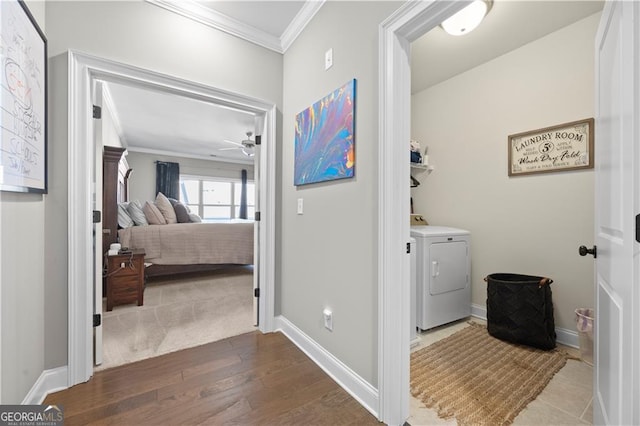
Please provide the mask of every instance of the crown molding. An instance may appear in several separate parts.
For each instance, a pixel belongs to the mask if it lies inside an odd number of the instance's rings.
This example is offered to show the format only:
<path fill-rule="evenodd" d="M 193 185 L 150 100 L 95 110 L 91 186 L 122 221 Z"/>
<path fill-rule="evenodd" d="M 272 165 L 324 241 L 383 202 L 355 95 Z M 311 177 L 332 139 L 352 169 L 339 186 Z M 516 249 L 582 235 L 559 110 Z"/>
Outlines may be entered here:
<path fill-rule="evenodd" d="M 216 155 L 209 156 L 185 153 L 178 152 L 136 147 L 128 147 L 127 152 L 134 152 L 146 154 L 165 156 L 183 158 L 187 158 L 224 163 L 232 163 L 239 164 L 254 165 L 254 157 L 248 157 L 248 160 L 243 160 L 221 156 Z"/>
<path fill-rule="evenodd" d="M 280 37 L 274 36 L 207 7 L 194 0 L 146 0 L 147 2 L 163 8 L 218 30 L 240 38 L 276 52 L 282 54 L 286 51 L 325 2 L 325 0 L 308 0 Z"/>
<path fill-rule="evenodd" d="M 304 5 L 285 30 L 280 38 L 282 53 L 286 52 L 319 10 L 322 7 L 326 0 L 315 0 L 311 1 L 306 1 Z"/>

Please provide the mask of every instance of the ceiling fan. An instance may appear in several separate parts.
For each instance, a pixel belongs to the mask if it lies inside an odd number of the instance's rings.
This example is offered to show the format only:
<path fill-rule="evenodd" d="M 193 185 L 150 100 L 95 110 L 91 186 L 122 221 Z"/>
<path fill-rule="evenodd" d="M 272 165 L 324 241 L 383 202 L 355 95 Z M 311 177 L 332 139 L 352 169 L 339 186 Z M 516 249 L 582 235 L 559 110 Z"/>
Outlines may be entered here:
<path fill-rule="evenodd" d="M 255 141 L 251 140 L 251 136 L 253 135 L 253 132 L 247 130 L 246 134 L 247 138 L 241 141 L 240 143 L 228 140 L 224 140 L 224 142 L 232 144 L 236 146 L 228 148 L 220 148 L 219 151 L 239 149 L 246 155 L 250 157 L 254 156 Z"/>

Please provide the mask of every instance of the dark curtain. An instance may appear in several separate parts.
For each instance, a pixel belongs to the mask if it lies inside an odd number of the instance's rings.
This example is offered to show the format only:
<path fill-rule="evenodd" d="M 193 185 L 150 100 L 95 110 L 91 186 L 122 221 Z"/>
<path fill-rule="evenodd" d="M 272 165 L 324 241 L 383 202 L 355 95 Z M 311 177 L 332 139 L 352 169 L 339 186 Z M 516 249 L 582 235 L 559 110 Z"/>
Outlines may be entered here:
<path fill-rule="evenodd" d="M 242 185 L 241 186 L 240 203 L 239 218 L 243 219 L 247 219 L 247 172 L 244 168 L 241 172 L 241 181 Z"/>
<path fill-rule="evenodd" d="M 156 161 L 156 193 L 161 192 L 168 198 L 179 199 L 179 178 L 180 174 L 179 169 L 179 163 Z"/>

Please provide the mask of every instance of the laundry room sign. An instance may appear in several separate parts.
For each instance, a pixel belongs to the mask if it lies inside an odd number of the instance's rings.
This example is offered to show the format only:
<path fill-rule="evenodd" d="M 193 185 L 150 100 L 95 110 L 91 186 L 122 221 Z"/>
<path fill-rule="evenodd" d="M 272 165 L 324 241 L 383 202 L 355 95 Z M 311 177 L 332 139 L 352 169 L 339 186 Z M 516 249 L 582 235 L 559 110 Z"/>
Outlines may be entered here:
<path fill-rule="evenodd" d="M 541 173 L 594 168 L 594 136 L 593 132 L 594 120 L 591 118 L 536 130 L 515 134 L 508 136 L 508 176 L 513 176 L 536 173 Z"/>

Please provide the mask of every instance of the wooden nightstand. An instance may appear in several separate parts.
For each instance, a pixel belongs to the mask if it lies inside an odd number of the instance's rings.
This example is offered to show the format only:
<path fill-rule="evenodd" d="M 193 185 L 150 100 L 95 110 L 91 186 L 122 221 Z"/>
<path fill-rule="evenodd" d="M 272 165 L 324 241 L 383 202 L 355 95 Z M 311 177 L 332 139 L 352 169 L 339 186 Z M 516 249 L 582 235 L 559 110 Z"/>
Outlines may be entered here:
<path fill-rule="evenodd" d="M 144 261 L 145 253 L 144 249 L 132 249 L 131 254 L 122 254 L 106 256 L 107 260 L 106 295 L 107 293 L 107 311 L 111 311 L 115 305 L 127 304 L 137 302 L 138 307 L 143 305 L 144 280 Z"/>

